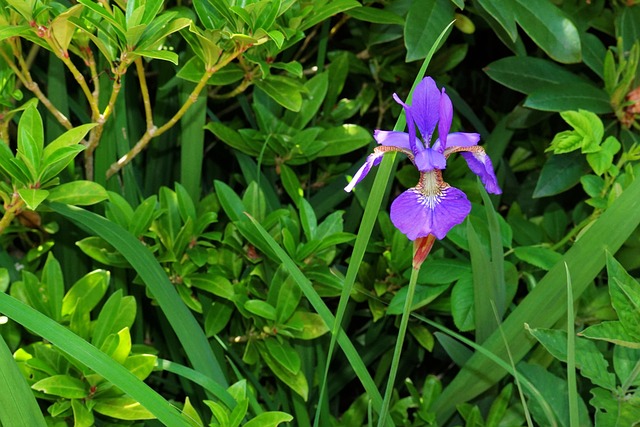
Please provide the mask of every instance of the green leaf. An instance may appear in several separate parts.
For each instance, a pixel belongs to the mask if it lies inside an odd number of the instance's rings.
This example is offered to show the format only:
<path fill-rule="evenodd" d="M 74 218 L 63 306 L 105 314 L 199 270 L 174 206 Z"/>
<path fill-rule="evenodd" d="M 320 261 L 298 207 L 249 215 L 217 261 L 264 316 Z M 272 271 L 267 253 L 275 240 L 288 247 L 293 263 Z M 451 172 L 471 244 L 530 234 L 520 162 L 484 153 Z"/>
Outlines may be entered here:
<path fill-rule="evenodd" d="M 122 291 L 120 290 L 112 294 L 102 308 L 94 326 L 92 342 L 96 347 L 100 348 L 103 344 L 109 335 L 117 333 L 125 327 L 130 328 L 135 318 L 136 310 L 136 306 L 135 299 L 131 296 L 122 296 Z"/>
<path fill-rule="evenodd" d="M 123 365 L 126 368 L 141 380 L 145 380 L 151 373 L 156 365 L 157 360 L 157 356 L 149 354 L 136 354 L 129 356 L 124 360 Z"/>
<path fill-rule="evenodd" d="M 413 311 L 425 306 L 434 300 L 449 288 L 449 284 L 444 285 L 428 286 L 417 285 L 411 310 Z M 392 315 L 402 314 L 408 289 L 407 287 L 403 287 L 393 297 L 387 309 L 387 314 Z"/>
<path fill-rule="evenodd" d="M 69 290 L 63 298 L 61 312 L 62 316 L 66 316 L 71 314 L 76 310 L 81 310 L 89 313 L 100 301 L 104 296 L 108 286 L 110 277 L 110 273 L 105 270 L 96 270 L 80 278 Z M 82 306 L 77 306 L 80 301 L 82 302 Z"/>
<path fill-rule="evenodd" d="M 586 339 L 577 337 L 575 341 L 576 349 L 575 347 L 576 366 L 584 377 L 589 378 L 594 384 L 612 391 L 616 390 L 616 380 L 614 375 L 608 371 L 609 364 L 594 342 Z M 545 348 L 554 357 L 565 363 L 567 362 L 567 332 L 565 331 L 542 328 L 533 329 L 525 325 L 527 329 Z"/>
<path fill-rule="evenodd" d="M 96 412 L 116 419 L 125 420 L 138 420 L 155 419 L 156 417 L 138 402 L 127 396 L 122 397 L 108 398 L 102 398 L 94 399 L 95 404 L 92 409 Z"/>
<path fill-rule="evenodd" d="M 268 303 L 264 301 L 260 300 L 247 300 L 244 304 L 244 308 L 251 313 L 261 317 L 265 319 L 275 321 L 276 317 L 276 311 L 274 307 Z"/>
<path fill-rule="evenodd" d="M 636 41 L 640 39 L 640 7 L 634 6 L 622 7 L 616 18 L 616 37 L 622 38 L 622 42 L 623 50 L 626 52 L 630 51 Z"/>
<path fill-rule="evenodd" d="M 0 365 L 3 367 L 0 370 L 0 389 L 4 391 L 0 395 L 0 422 L 4 425 L 14 425 L 17 427 L 45 427 L 47 425 L 33 393 L 29 387 L 2 335 L 0 335 Z"/>
<path fill-rule="evenodd" d="M 292 374 L 297 374 L 301 368 L 301 360 L 299 355 L 293 347 L 285 340 L 280 341 L 276 338 L 266 338 L 264 342 L 266 349 L 272 357 L 276 360 L 286 369 Z"/>
<path fill-rule="evenodd" d="M 325 130 L 317 136 L 317 140 L 326 142 L 327 146 L 318 153 L 318 156 L 323 157 L 342 155 L 356 150 L 366 145 L 372 141 L 372 134 L 366 128 L 351 124 L 343 124 L 343 125 Z"/>
<path fill-rule="evenodd" d="M 233 300 L 235 293 L 234 287 L 226 277 L 209 273 L 204 273 L 200 274 L 189 275 L 186 281 L 190 286 L 207 291 L 214 295 L 218 296 L 227 300 Z"/>
<path fill-rule="evenodd" d="M 266 78 L 253 81 L 255 85 L 267 94 L 271 98 L 284 107 L 292 111 L 297 112 L 301 110 L 302 104 L 302 96 L 303 86 L 299 84 L 296 80 L 283 76 L 271 75 Z"/>
<path fill-rule="evenodd" d="M 610 253 L 607 253 L 607 270 L 609 278 L 609 290 L 612 305 L 618 315 L 620 322 L 629 333 L 640 341 L 640 332 L 637 331 L 637 327 L 640 323 L 640 284 L 626 272 L 620 263 L 616 261 Z"/>
<path fill-rule="evenodd" d="M 554 60 L 563 63 L 576 63 L 581 61 L 581 45 L 579 33 L 575 25 L 558 7 L 548 0 L 516 0 L 511 6 L 515 13 L 515 19 L 532 40 Z"/>
<path fill-rule="evenodd" d="M 108 197 L 107 191 L 99 184 L 93 181 L 77 180 L 69 183 L 62 184 L 51 189 L 47 198 L 50 202 L 58 202 L 73 205 L 92 205 L 107 199 Z"/>
<path fill-rule="evenodd" d="M 277 426 L 281 423 L 293 421 L 293 416 L 289 414 L 282 412 L 270 411 L 259 414 L 247 422 L 243 427 L 273 427 Z"/>
<path fill-rule="evenodd" d="M 97 261 L 109 266 L 125 268 L 130 267 L 129 262 L 107 242 L 103 239 L 95 236 L 91 236 L 76 242 L 76 245 L 87 255 Z"/>
<path fill-rule="evenodd" d="M 43 154 L 44 144 L 43 124 L 39 113 L 34 105 L 30 105 L 22 114 L 18 126 L 18 137 L 16 158 L 21 159 L 25 164 L 29 170 L 34 181 L 38 175 L 40 168 Z"/>
<path fill-rule="evenodd" d="M 590 326 L 578 334 L 587 338 L 606 341 L 619 345 L 635 349 L 640 349 L 640 340 L 632 334 L 630 334 L 620 321 L 604 321 L 598 324 Z"/>
<path fill-rule="evenodd" d="M 589 402 L 595 409 L 595 426 L 602 427 L 633 426 L 640 417 L 640 408 L 632 402 L 627 402 L 614 395 L 608 390 L 600 388 L 594 388 L 590 391 L 593 397 Z"/>
<path fill-rule="evenodd" d="M 21 198 L 25 203 L 30 210 L 36 210 L 39 205 L 49 196 L 50 192 L 46 190 L 40 189 L 24 188 L 17 191 Z"/>
<path fill-rule="evenodd" d="M 525 101 L 524 106 L 538 110 L 559 112 L 564 111 L 581 109 L 588 110 L 597 114 L 606 114 L 612 112 L 608 94 L 603 90 L 591 84 L 579 83 L 575 82 L 558 86 L 549 87 L 531 92 Z"/>
<path fill-rule="evenodd" d="M 293 314 L 301 301 L 302 292 L 299 287 L 291 277 L 289 277 L 283 281 L 278 293 L 276 307 L 277 318 L 276 319 L 278 323 L 285 323 Z"/>
<path fill-rule="evenodd" d="M 454 9 L 450 0 L 425 0 L 418 2 L 413 2 L 407 14 L 406 22 L 404 26 L 404 34 L 407 51 L 406 61 L 408 62 L 424 58 L 437 41 L 443 32 L 454 19 Z M 445 37 L 442 41 L 446 40 L 446 35 Z"/>
<path fill-rule="evenodd" d="M 577 75 L 569 71 L 565 68 L 554 62 L 540 58 L 524 56 L 512 56 L 502 58 L 489 64 L 484 70 L 490 78 L 516 91 L 528 94 L 542 90 L 551 90 L 562 91 L 562 87 L 557 85 L 573 84 L 580 80 L 588 84 L 588 81 Z"/>
<path fill-rule="evenodd" d="M 329 331 L 329 329 L 321 316 L 315 313 L 300 311 L 296 311 L 289 319 L 286 324 L 287 328 L 295 338 L 306 340 L 311 340 L 320 337 Z"/>
<path fill-rule="evenodd" d="M 284 116 L 283 121 L 293 128 L 301 130 L 316 116 L 319 109 L 325 99 L 329 86 L 329 75 L 326 71 L 315 76 L 306 82 L 304 86 L 306 94 L 302 102 L 301 108 L 298 112 L 286 111 Z"/>
<path fill-rule="evenodd" d="M 178 65 L 179 59 L 178 54 L 174 52 L 163 50 L 135 50 L 131 53 L 145 58 L 158 59 L 171 62 L 175 65 Z"/>
<path fill-rule="evenodd" d="M 308 19 L 304 20 L 299 30 L 304 31 L 309 28 L 310 28 L 319 23 L 324 21 L 332 16 L 351 9 L 362 6 L 359 2 L 354 0 L 331 0 L 314 5 L 313 13 L 309 13 Z"/>
<path fill-rule="evenodd" d="M 549 158 L 543 167 L 541 172 L 533 194 L 533 198 L 540 198 L 555 195 L 564 192 L 578 183 L 580 179 L 588 170 L 584 157 L 580 153 L 574 152 L 574 153 L 554 155 Z"/>
<path fill-rule="evenodd" d="M 258 349 L 263 360 L 271 370 L 275 376 L 283 382 L 304 399 L 306 402 L 308 398 L 309 388 L 308 383 L 302 370 L 301 370 L 294 374 L 284 367 L 279 360 L 275 359 L 266 349 L 266 347 L 258 346 Z"/>
<path fill-rule="evenodd" d="M 586 193 L 591 197 L 600 197 L 605 187 L 605 183 L 602 178 L 594 175 L 585 175 L 580 178 L 580 181 Z"/>
<path fill-rule="evenodd" d="M 55 376 L 48 377 L 34 383 L 31 387 L 35 390 L 54 396 L 70 399 L 81 399 L 86 398 L 89 394 L 88 387 L 88 383 L 84 382 L 77 378 L 66 375 L 53 375 Z"/>
<path fill-rule="evenodd" d="M 74 427 L 90 427 L 95 425 L 95 420 L 92 411 L 88 409 L 84 401 L 76 399 L 71 399 L 71 405 L 73 413 L 74 423 Z"/>
<path fill-rule="evenodd" d="M 620 142 L 613 136 L 608 136 L 601 146 L 601 150 L 597 152 L 587 154 L 587 161 L 597 175 L 602 175 L 610 169 L 613 164 L 614 155 L 620 150 L 621 146 Z"/>
<path fill-rule="evenodd" d="M 581 143 L 581 153 L 591 153 L 599 151 L 601 142 L 604 135 L 604 127 L 600 118 L 592 112 L 581 109 L 577 111 L 565 111 L 560 114 L 565 121 L 575 129 L 575 130 L 583 139 Z"/>
<path fill-rule="evenodd" d="M 514 253 L 517 258 L 543 270 L 548 271 L 558 262 L 562 259 L 562 255 L 544 246 L 522 246 L 514 248 Z"/>
<path fill-rule="evenodd" d="M 387 10 L 364 6 L 351 9 L 346 12 L 346 14 L 361 21 L 380 24 L 399 25 L 404 25 L 405 22 L 403 18 L 395 13 Z"/>
<path fill-rule="evenodd" d="M 471 275 L 468 275 L 457 281 L 453 287 L 451 293 L 451 311 L 455 325 L 461 332 L 470 331 L 475 329 L 474 291 L 472 277 Z"/>

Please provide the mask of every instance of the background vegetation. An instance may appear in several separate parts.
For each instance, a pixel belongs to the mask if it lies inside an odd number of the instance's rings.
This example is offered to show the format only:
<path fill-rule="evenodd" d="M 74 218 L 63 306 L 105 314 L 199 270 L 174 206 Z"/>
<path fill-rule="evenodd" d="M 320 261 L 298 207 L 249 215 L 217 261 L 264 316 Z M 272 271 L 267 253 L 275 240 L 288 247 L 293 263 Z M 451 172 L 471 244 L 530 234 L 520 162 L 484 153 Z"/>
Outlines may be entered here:
<path fill-rule="evenodd" d="M 394 426 L 633 425 L 640 421 L 640 312 L 639 257 L 640 161 L 640 7 L 635 0 L 371 0 L 181 0 L 0 0 L 0 195 L 4 202 L 0 224 L 0 424 L 6 426 L 210 425 L 215 426 Z M 372 131 L 405 127 L 392 93 L 404 99 L 423 75 L 432 76 L 451 96 L 456 113 L 452 130 L 477 131 L 496 168 L 503 194 L 489 197 L 460 157 L 450 159 L 444 179 L 466 192 L 474 206 L 468 219 L 435 244 L 418 277 L 407 336 L 393 389 L 385 389 L 407 292 L 414 247 L 391 223 L 387 210 L 391 199 L 418 180 L 417 172 L 402 158 L 390 156 L 350 195 L 342 190 L 373 145 Z"/>

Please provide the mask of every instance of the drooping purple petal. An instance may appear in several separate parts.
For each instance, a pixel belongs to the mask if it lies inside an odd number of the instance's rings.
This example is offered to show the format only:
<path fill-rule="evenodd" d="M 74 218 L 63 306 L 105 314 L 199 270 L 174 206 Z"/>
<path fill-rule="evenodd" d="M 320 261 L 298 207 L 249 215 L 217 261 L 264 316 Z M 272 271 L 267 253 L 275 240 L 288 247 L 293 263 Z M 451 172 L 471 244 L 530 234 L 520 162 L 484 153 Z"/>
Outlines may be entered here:
<path fill-rule="evenodd" d="M 393 146 L 402 148 L 407 150 L 411 150 L 409 139 L 409 134 L 405 132 L 391 131 L 376 130 L 374 133 L 374 137 L 378 144 L 386 146 Z"/>
<path fill-rule="evenodd" d="M 416 87 L 413 93 L 411 104 L 412 114 L 424 140 L 429 141 L 435 129 L 439 119 L 440 100 L 441 94 L 434 80 L 430 77 L 425 77 Z"/>
<path fill-rule="evenodd" d="M 414 163 L 417 169 L 421 172 L 426 172 L 435 169 L 441 170 L 446 168 L 446 160 L 443 154 L 430 148 L 425 149 L 414 156 Z"/>
<path fill-rule="evenodd" d="M 365 162 L 355 174 L 349 184 L 343 189 L 348 192 L 351 192 L 358 183 L 363 180 L 370 170 L 372 166 L 377 166 L 381 161 L 384 153 L 381 152 L 379 153 L 374 152 L 368 156 Z"/>
<path fill-rule="evenodd" d="M 492 163 L 489 157 L 481 148 L 480 150 L 468 151 L 461 153 L 465 160 L 466 160 L 470 170 L 480 177 L 483 184 L 488 192 L 494 194 L 501 194 L 502 192 L 498 184 Z"/>
<path fill-rule="evenodd" d="M 444 87 L 440 98 L 439 109 L 438 134 L 438 138 L 443 148 L 446 149 L 450 144 L 447 139 L 451 125 L 453 117 L 453 106 L 451 101 L 449 97 L 446 93 Z"/>
<path fill-rule="evenodd" d="M 476 133 L 454 132 L 448 135 L 446 146 L 449 148 L 456 147 L 469 147 L 477 145 L 480 139 L 480 134 Z M 434 145 L 434 149 L 436 149 L 436 145 L 441 146 L 439 139 Z M 445 147 L 442 147 L 443 152 Z"/>
<path fill-rule="evenodd" d="M 456 188 L 447 186 L 440 189 L 439 194 L 428 195 L 415 188 L 409 189 L 396 198 L 391 206 L 390 215 L 393 224 L 411 240 L 433 234 L 439 239 L 443 239 L 449 230 L 458 224 L 462 223 L 471 210 L 471 205 L 464 193 Z"/>

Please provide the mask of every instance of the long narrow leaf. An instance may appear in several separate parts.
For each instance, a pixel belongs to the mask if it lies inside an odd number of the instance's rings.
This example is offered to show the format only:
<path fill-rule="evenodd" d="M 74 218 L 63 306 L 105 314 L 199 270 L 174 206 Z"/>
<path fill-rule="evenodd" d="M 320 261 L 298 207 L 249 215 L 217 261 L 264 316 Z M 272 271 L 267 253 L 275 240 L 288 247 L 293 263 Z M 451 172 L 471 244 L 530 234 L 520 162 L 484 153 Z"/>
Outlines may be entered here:
<path fill-rule="evenodd" d="M 104 239 L 123 255 L 140 276 L 151 292 L 173 328 L 194 368 L 201 374 L 209 377 L 222 386 L 226 388 L 228 384 L 220 363 L 215 356 L 209 343 L 202 329 L 192 314 L 184 304 L 162 268 L 149 250 L 137 239 L 121 227 L 101 216 L 87 211 L 83 209 L 57 203 L 51 203 L 50 207 L 58 213 L 68 218 L 81 228 Z"/>
<path fill-rule="evenodd" d="M 137 401 L 166 425 L 177 426 L 187 426 L 191 425 L 180 413 L 176 408 L 127 369 L 86 341 L 45 315 L 4 293 L 0 293 L 0 312 L 50 342 L 58 348 L 93 370 Z M 21 419 L 17 418 L 5 425 L 15 425 L 14 421 Z M 3 388 L 2 394 L 6 393 L 7 389 Z"/>
<path fill-rule="evenodd" d="M 553 326 L 566 311 L 565 294 L 566 264 L 572 279 L 574 299 L 578 298 L 589 284 L 603 268 L 605 264 L 605 252 L 615 253 L 637 227 L 640 222 L 640 216 L 636 215 L 640 208 L 640 180 L 635 180 L 583 235 L 563 257 L 564 263 L 559 262 L 505 320 L 503 330 L 516 362 L 522 358 L 531 348 L 534 343 L 526 334 L 523 326 L 526 322 L 533 328 L 547 328 Z M 496 369 L 494 364 L 483 355 L 476 352 L 454 379 L 445 389 L 432 408 L 438 415 L 438 423 L 442 424 L 454 413 L 457 404 L 469 401 L 483 392 L 500 380 L 507 373 L 502 369 Z M 498 332 L 494 332 L 483 344 L 484 348 L 506 360 L 507 356 L 502 338 Z"/>
<path fill-rule="evenodd" d="M 47 425 L 33 393 L 19 370 L 7 345 L 2 336 L 0 334 L 0 391 L 0 425 L 20 427 L 44 427 Z"/>

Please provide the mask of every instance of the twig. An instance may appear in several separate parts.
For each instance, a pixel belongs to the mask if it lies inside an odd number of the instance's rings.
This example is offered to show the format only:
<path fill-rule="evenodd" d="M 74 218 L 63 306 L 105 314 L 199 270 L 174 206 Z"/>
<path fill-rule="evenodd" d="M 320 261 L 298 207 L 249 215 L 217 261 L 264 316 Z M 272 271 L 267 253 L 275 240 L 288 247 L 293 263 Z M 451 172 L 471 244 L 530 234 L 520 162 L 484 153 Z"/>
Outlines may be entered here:
<path fill-rule="evenodd" d="M 0 220 L 0 234 L 3 234 L 6 228 L 10 225 L 12 221 L 16 216 L 21 211 L 24 206 L 24 201 L 22 200 L 17 192 L 14 192 L 12 196 L 10 204 L 4 206 L 5 210 L 4 214 Z"/>
<path fill-rule="evenodd" d="M 146 129 L 147 131 L 151 130 L 154 126 L 153 121 L 152 109 L 150 99 L 149 92 L 146 80 L 145 70 L 142 62 L 142 58 L 138 57 L 135 61 L 136 68 L 138 75 L 139 82 L 142 96 L 145 113 L 146 121 Z"/>

